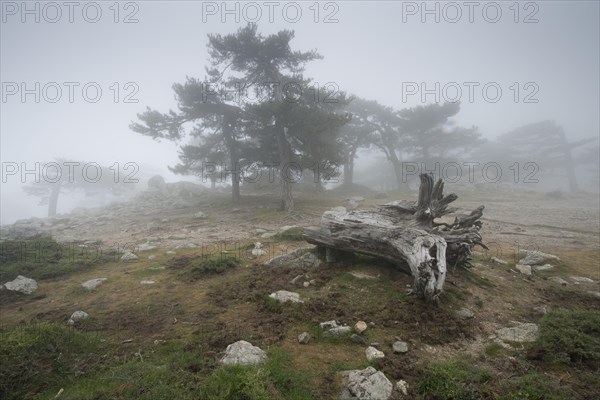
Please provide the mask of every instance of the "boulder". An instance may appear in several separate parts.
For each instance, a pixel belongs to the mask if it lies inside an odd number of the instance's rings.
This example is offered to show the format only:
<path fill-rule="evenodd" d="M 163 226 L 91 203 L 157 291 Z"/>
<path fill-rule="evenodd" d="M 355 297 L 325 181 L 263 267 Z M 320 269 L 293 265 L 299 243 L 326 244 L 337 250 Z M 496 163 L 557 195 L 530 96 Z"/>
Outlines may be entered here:
<path fill-rule="evenodd" d="M 524 250 L 520 251 L 526 255 L 520 260 L 520 264 L 530 265 L 531 266 L 544 264 L 546 260 L 560 260 L 560 258 L 554 255 L 537 251 L 533 251 Z"/>
<path fill-rule="evenodd" d="M 464 307 L 462 308 L 461 308 L 454 313 L 457 318 L 460 319 L 469 319 L 474 317 L 474 315 L 472 311 L 469 309 Z"/>
<path fill-rule="evenodd" d="M 18 275 L 14 280 L 7 282 L 3 285 L 6 290 L 19 292 L 25 294 L 30 294 L 37 290 L 38 286 L 37 282 L 33 279 L 20 275 Z"/>
<path fill-rule="evenodd" d="M 518 264 L 515 267 L 519 272 L 523 274 L 528 276 L 532 275 L 532 268 L 530 265 Z"/>
<path fill-rule="evenodd" d="M 345 371 L 340 373 L 344 380 L 344 388 L 341 394 L 341 399 L 346 400 L 354 399 L 357 400 L 389 400 L 393 391 L 393 385 L 385 375 L 381 372 L 372 367 L 368 367 L 362 370 L 357 370 Z"/>
<path fill-rule="evenodd" d="M 226 365 L 254 365 L 259 364 L 265 361 L 268 355 L 261 349 L 244 340 L 241 340 L 227 346 L 225 354 L 220 361 Z"/>
<path fill-rule="evenodd" d="M 138 259 L 138 256 L 130 252 L 127 252 L 121 256 L 120 260 L 124 262 L 133 261 Z"/>
<path fill-rule="evenodd" d="M 538 334 L 538 326 L 533 323 L 525 323 L 513 322 L 514 327 L 507 327 L 497 330 L 497 335 L 500 340 L 505 341 L 522 343 L 527 342 L 533 342 L 537 340 Z"/>
<path fill-rule="evenodd" d="M 345 336 L 351 333 L 351 327 L 347 326 L 339 326 L 331 329 L 327 331 L 322 334 L 323 337 L 338 337 Z"/>
<path fill-rule="evenodd" d="M 358 321 L 355 325 L 354 327 L 355 331 L 359 334 L 363 333 L 367 328 L 368 326 L 366 322 L 362 321 Z"/>

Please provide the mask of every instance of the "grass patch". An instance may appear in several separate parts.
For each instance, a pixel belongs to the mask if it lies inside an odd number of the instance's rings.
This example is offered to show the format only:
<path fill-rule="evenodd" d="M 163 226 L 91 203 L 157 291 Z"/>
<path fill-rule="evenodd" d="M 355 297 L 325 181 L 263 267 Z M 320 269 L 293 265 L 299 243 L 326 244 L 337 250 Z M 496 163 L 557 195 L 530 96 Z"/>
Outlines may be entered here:
<path fill-rule="evenodd" d="M 572 398 L 567 389 L 560 387 L 558 383 L 554 381 L 545 375 L 535 372 L 530 372 L 506 384 L 507 392 L 499 397 L 498 400 L 566 400 Z"/>
<path fill-rule="evenodd" d="M 275 235 L 271 238 L 276 241 L 304 241 L 303 234 L 304 228 L 300 227 L 295 227 L 286 230 Z"/>
<path fill-rule="evenodd" d="M 435 362 L 431 363 L 426 367 L 425 376 L 417 388 L 418 393 L 426 400 L 442 399 L 467 400 L 477 400 L 488 397 L 489 391 L 485 384 L 492 379 L 492 375 L 488 372 L 464 361 L 450 361 L 448 362 Z"/>
<path fill-rule="evenodd" d="M 103 252 L 97 247 L 80 248 L 77 243 L 62 244 L 49 237 L 39 236 L 34 238 L 19 240 L 8 240 L 0 242 L 0 282 L 11 280 L 21 275 L 34 279 L 47 279 L 65 275 L 86 269 L 95 265 L 116 261 L 114 255 Z"/>
<path fill-rule="evenodd" d="M 168 269 L 180 270 L 179 276 L 187 280 L 196 280 L 201 279 L 207 276 L 221 274 L 228 270 L 241 266 L 237 259 L 238 258 L 226 257 L 207 258 L 202 256 L 189 257 L 191 256 L 183 256 L 172 259 L 168 263 Z"/>
<path fill-rule="evenodd" d="M 82 333 L 72 328 L 57 324 L 46 323 L 28 325 L 0 334 L 0 398 L 7 400 L 29 398 L 59 381 L 66 382 L 72 381 L 86 375 L 95 369 L 99 362 L 99 352 L 101 344 L 98 336 Z"/>
<path fill-rule="evenodd" d="M 505 349 L 500 344 L 496 343 L 490 343 L 485 347 L 484 351 L 487 356 L 495 358 L 496 357 Z"/>
<path fill-rule="evenodd" d="M 270 351 L 267 361 L 262 365 L 254 367 L 250 366 L 224 366 L 217 369 L 206 379 L 205 384 L 201 391 L 203 395 L 196 398 L 231 400 L 237 400 L 241 399 L 250 400 L 279 399 L 284 400 L 309 400 L 314 398 L 309 389 L 309 378 L 294 368 L 290 355 L 282 349 L 275 348 Z"/>
<path fill-rule="evenodd" d="M 539 329 L 539 339 L 533 346 L 533 356 L 539 356 L 548 362 L 572 365 L 584 365 L 595 369 L 600 367 L 600 311 L 579 309 L 571 310 L 560 309 L 550 311 L 540 320 Z"/>

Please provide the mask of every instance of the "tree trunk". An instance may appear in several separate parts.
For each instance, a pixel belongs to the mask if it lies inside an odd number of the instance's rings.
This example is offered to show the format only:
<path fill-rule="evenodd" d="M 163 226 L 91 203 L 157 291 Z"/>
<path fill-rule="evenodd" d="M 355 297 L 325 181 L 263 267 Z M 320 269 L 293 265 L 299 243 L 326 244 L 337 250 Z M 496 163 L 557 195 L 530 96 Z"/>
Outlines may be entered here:
<path fill-rule="evenodd" d="M 468 266 L 473 247 L 478 244 L 484 247 L 479 231 L 481 227 L 482 206 L 467 215 L 458 215 L 452 224 L 435 222 L 435 219 L 456 210 L 446 207 L 458 197 L 454 194 L 443 196 L 443 183 L 441 179 L 434 184 L 432 175 L 420 174 L 421 182 L 418 201 L 395 201 L 373 209 L 364 209 L 347 212 L 344 207 L 338 207 L 324 213 L 321 219 L 320 227 L 305 228 L 304 237 L 308 242 L 327 249 L 337 251 L 355 252 L 383 258 L 391 261 L 413 277 L 413 293 L 428 301 L 437 301 L 445 281 L 447 264 Z"/>
<path fill-rule="evenodd" d="M 282 189 L 281 210 L 289 212 L 294 211 L 294 203 L 292 189 L 292 182 L 290 178 L 286 176 L 286 171 L 289 172 L 291 167 L 290 163 L 291 161 L 289 144 L 285 135 L 285 127 L 279 123 L 276 123 L 275 127 L 280 160 L 279 161 L 280 174 Z"/>
<path fill-rule="evenodd" d="M 235 121 L 235 117 L 231 115 L 225 115 L 223 119 L 223 134 L 226 140 L 230 156 L 230 163 L 232 171 L 232 199 L 233 203 L 239 203 L 241 199 L 240 190 L 240 170 L 239 172 L 240 165 L 238 153 L 237 144 L 233 134 L 234 125 Z"/>
<path fill-rule="evenodd" d="M 61 185 L 59 184 L 55 184 L 53 185 L 52 186 L 51 193 L 49 198 L 48 217 L 56 216 L 57 212 L 57 206 L 58 198 L 60 193 Z"/>
<path fill-rule="evenodd" d="M 353 180 L 354 160 L 355 152 L 350 155 L 350 156 L 348 160 L 344 165 L 344 170 L 343 172 L 344 176 L 343 185 L 346 186 L 350 186 L 353 184 Z"/>

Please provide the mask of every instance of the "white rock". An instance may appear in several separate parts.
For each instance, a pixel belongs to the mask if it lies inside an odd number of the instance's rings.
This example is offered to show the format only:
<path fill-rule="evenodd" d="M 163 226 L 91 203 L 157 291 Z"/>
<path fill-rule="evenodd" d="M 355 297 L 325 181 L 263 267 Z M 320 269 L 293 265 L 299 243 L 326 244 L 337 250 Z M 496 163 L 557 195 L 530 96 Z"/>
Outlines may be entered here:
<path fill-rule="evenodd" d="M 346 387 L 342 395 L 342 399 L 375 400 L 386 400 L 390 398 L 393 390 L 393 385 L 382 372 L 376 371 L 373 367 L 369 367 L 364 370 L 349 371 L 347 374 L 347 382 Z"/>
<path fill-rule="evenodd" d="M 550 264 L 546 264 L 539 266 L 535 266 L 532 268 L 536 271 L 544 271 L 549 270 L 554 268 L 554 266 Z"/>
<path fill-rule="evenodd" d="M 351 327 L 347 326 L 339 326 L 331 329 L 330 329 L 322 334 L 323 337 L 334 337 L 345 336 L 351 333 Z"/>
<path fill-rule="evenodd" d="M 460 319 L 469 319 L 474 317 L 474 315 L 472 311 L 470 309 L 463 307 L 456 311 L 455 312 L 456 317 L 457 317 Z"/>
<path fill-rule="evenodd" d="M 568 285 L 568 282 L 562 278 L 558 276 L 553 276 L 547 279 L 549 279 L 549 280 L 564 286 Z"/>
<path fill-rule="evenodd" d="M 381 351 L 372 346 L 370 346 L 365 350 L 365 354 L 368 361 L 372 361 L 376 359 L 380 359 L 385 357 L 385 354 Z"/>
<path fill-rule="evenodd" d="M 78 322 L 88 318 L 89 314 L 83 311 L 78 310 L 80 311 L 75 311 L 71 316 L 67 322 L 68 325 L 73 325 Z"/>
<path fill-rule="evenodd" d="M 399 380 L 396 384 L 396 388 L 403 396 L 407 396 L 408 394 L 408 388 L 409 386 L 407 382 L 403 380 Z"/>
<path fill-rule="evenodd" d="M 393 390 L 393 385 L 382 372 L 372 367 L 368 367 L 362 370 L 345 371 L 340 374 L 345 378 L 345 386 L 340 399 L 347 400 L 353 399 L 358 400 L 387 400 L 391 397 Z"/>
<path fill-rule="evenodd" d="M 397 341 L 392 344 L 393 349 L 393 352 L 396 353 L 407 353 L 409 349 L 408 347 L 408 343 L 401 341 Z"/>
<path fill-rule="evenodd" d="M 148 255 L 148 260 L 153 260 L 157 257 L 154 255 L 150 255 L 149 257 Z"/>
<path fill-rule="evenodd" d="M 143 244 L 139 244 L 137 247 L 139 251 L 145 251 L 152 250 L 157 248 L 157 246 L 152 245 L 149 243 L 141 243 Z"/>
<path fill-rule="evenodd" d="M 570 276 L 570 279 L 577 283 L 592 283 L 595 282 L 591 279 L 586 277 L 580 276 Z"/>
<path fill-rule="evenodd" d="M 515 322 L 513 327 L 507 327 L 497 330 L 497 334 L 498 338 L 504 341 L 509 341 L 522 343 L 525 342 L 533 342 L 537 340 L 538 334 L 538 326 L 533 323 L 521 323 Z"/>
<path fill-rule="evenodd" d="M 308 344 L 311 338 L 309 333 L 307 332 L 302 332 L 298 337 L 298 342 L 301 344 Z"/>
<path fill-rule="evenodd" d="M 25 294 L 30 294 L 37 290 L 38 288 L 37 282 L 33 279 L 20 275 L 19 275 L 13 280 L 5 283 L 4 286 L 7 290 L 19 292 Z"/>
<path fill-rule="evenodd" d="M 279 232 L 284 232 L 291 229 L 298 228 L 298 225 L 285 225 L 287 226 L 282 226 L 279 230 Z"/>
<path fill-rule="evenodd" d="M 548 259 L 556 260 L 560 260 L 560 258 L 554 255 L 538 251 L 534 251 L 522 250 L 521 252 L 525 254 L 525 257 L 522 258 L 520 262 L 521 264 L 530 265 L 539 265 L 544 263 Z"/>
<path fill-rule="evenodd" d="M 291 302 L 296 303 L 303 303 L 303 300 L 300 299 L 300 295 L 297 293 L 284 290 L 280 290 L 278 291 L 273 293 L 268 296 L 280 302 L 281 303 Z"/>
<path fill-rule="evenodd" d="M 138 258 L 138 256 L 130 252 L 127 252 L 121 256 L 121 261 L 130 261 L 137 260 Z"/>
<path fill-rule="evenodd" d="M 324 322 L 323 322 L 319 324 L 319 325 L 321 329 L 326 329 L 335 328 L 339 326 L 337 322 L 338 321 L 332 320 Z"/>
<path fill-rule="evenodd" d="M 363 333 L 367 328 L 369 326 L 363 321 L 358 321 L 355 325 L 354 327 L 355 331 L 359 334 Z"/>
<path fill-rule="evenodd" d="M 229 345 L 228 344 L 225 354 L 221 360 L 221 363 L 228 365 L 254 365 L 259 364 L 265 361 L 268 355 L 261 349 L 244 340 L 241 340 Z"/>
<path fill-rule="evenodd" d="M 168 255 L 174 255 L 177 253 L 174 251 L 169 250 L 168 252 L 167 250 L 165 254 Z"/>
<path fill-rule="evenodd" d="M 517 264 L 515 267 L 518 271 L 525 275 L 529 275 L 528 276 L 532 274 L 532 269 L 530 265 Z"/>
<path fill-rule="evenodd" d="M 194 218 L 201 219 L 206 219 L 207 217 L 207 216 L 204 212 L 200 211 L 194 214 Z"/>
<path fill-rule="evenodd" d="M 155 281 L 153 280 L 141 280 L 140 283 L 142 285 L 151 285 L 155 284 Z"/>
<path fill-rule="evenodd" d="M 504 265 L 508 264 L 508 262 L 502 259 L 500 259 L 496 257 L 491 257 L 491 261 L 497 264 Z"/>
<path fill-rule="evenodd" d="M 107 280 L 107 278 L 95 278 L 97 279 L 93 279 L 83 282 L 81 285 L 85 288 L 89 290 L 95 289 L 96 288 L 100 286 L 103 282 Z"/>

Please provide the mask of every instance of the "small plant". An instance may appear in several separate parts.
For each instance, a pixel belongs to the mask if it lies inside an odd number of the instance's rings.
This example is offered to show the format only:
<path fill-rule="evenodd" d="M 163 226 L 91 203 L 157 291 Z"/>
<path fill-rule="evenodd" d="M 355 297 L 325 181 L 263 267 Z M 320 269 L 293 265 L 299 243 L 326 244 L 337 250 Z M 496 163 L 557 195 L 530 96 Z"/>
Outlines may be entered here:
<path fill-rule="evenodd" d="M 508 392 L 500 396 L 498 400 L 565 400 L 571 398 L 566 389 L 561 387 L 555 382 L 545 375 L 535 372 L 531 372 L 516 379 L 506 384 Z"/>
<path fill-rule="evenodd" d="M 482 308 L 483 308 L 484 303 L 482 299 L 480 298 L 476 298 L 474 302 L 474 303 L 477 307 L 481 309 Z"/>
<path fill-rule="evenodd" d="M 550 311 L 541 319 L 539 328 L 540 332 L 538 340 L 532 349 L 532 354 L 541 356 L 549 362 L 569 364 L 583 364 L 594 369 L 600 367 L 600 311 L 577 309 L 573 310 L 560 309 Z"/>
<path fill-rule="evenodd" d="M 452 361 L 448 362 L 435 362 L 427 365 L 425 377 L 417 389 L 419 394 L 423 395 L 423 399 L 478 400 L 486 397 L 485 383 L 492 378 L 491 374 L 484 370 L 462 361 Z"/>
<path fill-rule="evenodd" d="M 169 264 L 169 268 L 182 270 L 179 274 L 182 278 L 194 280 L 197 280 L 210 275 L 220 274 L 225 272 L 230 269 L 235 268 L 240 266 L 238 260 L 234 258 L 225 257 L 211 258 L 207 259 L 201 256 L 195 257 L 188 257 L 184 256 L 172 260 Z"/>
<path fill-rule="evenodd" d="M 497 343 L 491 343 L 486 346 L 484 350 L 485 354 L 490 357 L 497 357 L 499 354 L 503 349 L 502 345 L 501 345 Z"/>

